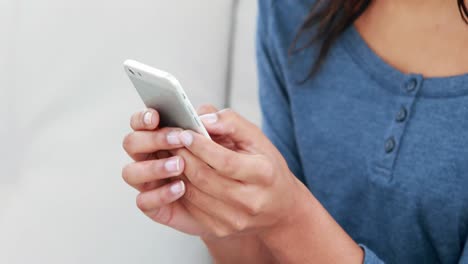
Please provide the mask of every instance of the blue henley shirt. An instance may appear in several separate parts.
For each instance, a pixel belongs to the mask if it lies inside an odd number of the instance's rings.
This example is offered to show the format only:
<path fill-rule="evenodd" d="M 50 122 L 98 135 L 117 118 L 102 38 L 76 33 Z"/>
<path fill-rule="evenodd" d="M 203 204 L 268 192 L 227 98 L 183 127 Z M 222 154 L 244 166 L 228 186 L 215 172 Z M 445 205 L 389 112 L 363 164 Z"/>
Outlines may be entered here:
<path fill-rule="evenodd" d="M 264 131 L 285 157 L 291 170 L 310 190 L 334 218 L 365 251 L 365 263 L 468 263 L 468 246 L 466 242 L 468 229 L 468 74 L 444 78 L 426 78 L 420 74 L 404 74 L 387 64 L 371 50 L 353 26 L 344 32 L 333 47 L 319 73 L 303 85 L 299 84 L 307 75 L 316 57 L 317 49 L 313 47 L 288 57 L 288 50 L 299 27 L 310 10 L 313 0 L 280 1 L 260 0 L 257 37 L 257 50 L 260 94 Z"/>

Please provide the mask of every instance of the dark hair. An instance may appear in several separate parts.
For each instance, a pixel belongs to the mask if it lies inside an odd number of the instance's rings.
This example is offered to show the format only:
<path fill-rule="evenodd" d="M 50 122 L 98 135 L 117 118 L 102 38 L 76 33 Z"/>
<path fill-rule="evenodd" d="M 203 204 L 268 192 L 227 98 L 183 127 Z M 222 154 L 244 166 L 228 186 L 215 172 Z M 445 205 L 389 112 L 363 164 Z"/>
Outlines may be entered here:
<path fill-rule="evenodd" d="M 320 43 L 320 48 L 316 59 L 309 73 L 304 82 L 315 74 L 320 68 L 337 38 L 350 26 L 354 23 L 357 18 L 368 8 L 372 0 L 317 0 L 313 5 L 309 14 L 300 28 L 289 50 L 290 55 L 297 53 L 315 44 Z M 462 18 L 468 26 L 468 9 L 463 0 L 457 0 L 458 7 Z M 311 38 L 304 43 L 298 46 L 299 41 L 310 29 L 314 28 L 314 32 Z"/>

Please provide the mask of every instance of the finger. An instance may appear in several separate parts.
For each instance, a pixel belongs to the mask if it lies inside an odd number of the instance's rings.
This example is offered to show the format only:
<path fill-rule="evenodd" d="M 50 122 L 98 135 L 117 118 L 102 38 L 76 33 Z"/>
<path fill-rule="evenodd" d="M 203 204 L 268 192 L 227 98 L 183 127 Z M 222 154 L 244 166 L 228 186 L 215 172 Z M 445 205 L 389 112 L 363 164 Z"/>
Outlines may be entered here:
<path fill-rule="evenodd" d="M 167 150 L 161 150 L 156 152 L 155 151 L 154 155 L 156 159 L 163 159 L 168 158 L 172 156 L 170 152 Z"/>
<path fill-rule="evenodd" d="M 136 131 L 145 130 L 152 130 L 156 129 L 159 124 L 159 114 L 156 110 L 152 109 L 146 109 L 146 110 L 133 114 L 131 118 L 130 125 L 132 129 Z"/>
<path fill-rule="evenodd" d="M 133 187 L 140 192 L 144 192 L 158 188 L 170 182 L 167 178 L 163 180 L 159 180 L 147 182 L 135 186 L 131 186 Z M 149 160 L 166 159 L 171 157 L 172 156 L 170 152 L 166 150 L 162 150 L 149 154 L 147 158 L 141 160 Z M 186 177 L 181 175 L 180 179 L 185 179 Z"/>
<path fill-rule="evenodd" d="M 197 108 L 197 114 L 200 115 L 204 115 L 206 114 L 218 112 L 219 110 L 215 107 L 213 105 L 205 104 L 206 105 L 202 105 Z"/>
<path fill-rule="evenodd" d="M 137 197 L 137 205 L 140 210 L 144 212 L 152 211 L 160 208 L 177 200 L 184 195 L 185 191 L 185 185 L 183 181 L 175 181 L 175 182 L 168 184 L 156 189 L 145 192 L 140 193 Z"/>
<path fill-rule="evenodd" d="M 212 197 L 229 205 L 242 210 L 250 214 L 255 214 L 255 212 L 264 199 L 261 199 L 261 186 L 250 184 L 244 184 L 238 181 L 217 175 L 215 171 L 191 153 L 184 149 L 177 150 L 177 155 L 181 156 L 185 161 L 185 166 L 184 173 L 188 180 L 187 185 L 188 191 L 186 191 L 185 197 L 195 196 L 197 194 L 191 193 L 191 186 Z M 266 180 L 262 177 L 256 176 L 258 182 L 266 182 Z M 205 211 L 209 213 L 211 211 Z"/>
<path fill-rule="evenodd" d="M 155 189 L 163 185 L 167 184 L 170 180 L 158 180 L 154 181 L 147 182 L 135 186 L 131 186 L 133 187 L 140 192 L 143 192 Z M 152 160 L 165 159 L 171 157 L 170 153 L 165 150 L 161 150 L 163 151 L 158 151 L 147 155 L 147 158 L 141 159 L 144 160 Z"/>
<path fill-rule="evenodd" d="M 201 119 L 208 132 L 214 136 L 227 136 L 248 151 L 253 148 L 258 149 L 256 146 L 263 144 L 266 139 L 261 131 L 258 127 L 230 109 L 226 109 L 215 113 L 210 113 L 199 117 Z"/>
<path fill-rule="evenodd" d="M 155 209 L 144 212 L 144 214 L 154 221 L 159 223 L 170 227 L 187 234 L 198 236 L 200 235 L 199 224 L 197 220 L 190 213 L 182 202 L 178 202 L 181 200 L 176 201 L 171 203 L 160 208 Z"/>
<path fill-rule="evenodd" d="M 214 230 L 219 230 L 224 229 L 223 227 L 223 223 L 216 219 L 215 219 L 207 214 L 191 203 L 186 199 L 181 199 L 179 200 L 181 205 L 182 205 L 191 217 L 192 217 L 205 228 L 202 234 L 197 235 L 201 237 L 212 238 L 216 237 Z"/>
<path fill-rule="evenodd" d="M 167 150 L 174 149 L 182 147 L 181 143 L 178 136 L 180 133 L 181 129 L 175 128 L 164 128 L 154 131 L 136 131 L 129 134 L 124 138 L 123 145 L 124 150 L 128 153 L 130 157 L 136 161 L 146 160 L 151 153 L 161 150 Z"/>
<path fill-rule="evenodd" d="M 152 220 L 164 225 L 170 226 L 171 224 L 171 220 L 174 208 L 175 203 L 170 203 L 155 209 L 143 211 L 144 214 Z"/>
<path fill-rule="evenodd" d="M 235 204 L 238 198 L 242 198 L 238 194 L 242 195 L 242 189 L 244 188 L 244 184 L 232 179 L 218 175 L 214 169 L 209 167 L 206 163 L 201 160 L 186 149 L 179 149 L 174 152 L 184 160 L 184 174 L 190 182 L 192 184 L 202 191 L 216 198 L 224 201 L 228 203 Z"/>
<path fill-rule="evenodd" d="M 259 165 L 263 165 L 255 163 L 259 161 L 257 155 L 252 155 L 235 152 L 220 145 L 219 144 L 192 131 L 187 130 L 181 133 L 179 137 L 182 142 L 187 149 L 202 161 L 206 163 L 222 175 L 239 181 L 252 182 L 256 182 L 258 179 L 249 179 L 253 172 L 257 171 Z"/>
<path fill-rule="evenodd" d="M 134 188 L 139 192 L 145 192 L 153 190 L 165 185 L 166 184 L 170 183 L 170 181 L 168 180 L 157 180 L 159 181 L 146 182 L 140 185 L 132 186 Z"/>
<path fill-rule="evenodd" d="M 242 231 L 247 227 L 247 216 L 244 212 L 209 195 L 201 191 L 188 181 L 186 184 L 186 191 L 181 201 L 186 201 L 205 213 L 211 220 L 215 227 L 211 226 L 212 231 L 218 236 L 222 237 Z M 205 221 L 209 221 L 205 215 Z"/>
<path fill-rule="evenodd" d="M 153 190 L 171 182 L 175 180 L 174 179 L 186 181 L 188 180 L 186 176 L 182 174 L 182 175 L 166 179 L 152 181 L 141 184 L 140 185 L 132 186 L 134 188 L 140 192 L 144 192 L 148 191 Z"/>
<path fill-rule="evenodd" d="M 134 187 L 136 187 L 148 182 L 166 179 L 173 177 L 179 176 L 184 169 L 184 160 L 180 157 L 174 157 L 167 159 L 155 160 L 151 160 L 139 162 L 129 164 L 123 168 L 122 172 L 122 176 L 126 183 Z"/>

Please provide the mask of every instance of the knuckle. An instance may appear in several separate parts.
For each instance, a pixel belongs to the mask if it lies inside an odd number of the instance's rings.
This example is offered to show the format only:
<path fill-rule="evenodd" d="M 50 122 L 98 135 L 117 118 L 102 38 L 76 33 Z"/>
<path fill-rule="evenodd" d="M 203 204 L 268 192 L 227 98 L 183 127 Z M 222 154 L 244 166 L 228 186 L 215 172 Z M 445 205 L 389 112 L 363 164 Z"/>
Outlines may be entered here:
<path fill-rule="evenodd" d="M 171 210 L 167 207 L 164 207 L 156 209 L 155 210 L 151 216 L 149 217 L 153 220 L 159 223 L 164 225 L 168 225 L 170 223 L 172 216 L 172 210 Z"/>
<path fill-rule="evenodd" d="M 259 175 L 262 179 L 264 183 L 268 186 L 270 186 L 274 184 L 275 180 L 275 175 L 274 171 L 275 171 L 273 164 L 271 162 L 267 161 L 264 160 L 264 161 L 258 163 L 258 169 Z"/>
<path fill-rule="evenodd" d="M 133 133 L 129 133 L 124 137 L 122 145 L 124 149 L 127 153 L 130 153 L 132 148 L 133 142 Z"/>
<path fill-rule="evenodd" d="M 152 146 L 153 146 L 157 147 L 161 145 L 162 141 L 162 134 L 159 132 L 150 132 L 152 133 L 151 138 L 151 142 Z"/>
<path fill-rule="evenodd" d="M 147 172 L 147 173 L 151 175 L 151 178 L 158 178 L 156 177 L 164 173 L 164 162 L 167 160 L 165 159 L 163 160 L 154 160 L 147 163 L 147 168 L 146 166 Z"/>
<path fill-rule="evenodd" d="M 256 216 L 262 213 L 264 205 L 263 201 L 261 199 L 257 198 L 256 199 L 252 199 L 247 207 L 247 211 L 249 215 L 254 216 Z"/>
<path fill-rule="evenodd" d="M 221 239 L 229 236 L 231 232 L 226 227 L 219 225 L 215 225 L 213 229 L 214 229 L 213 232 L 216 237 Z"/>
<path fill-rule="evenodd" d="M 131 182 L 129 182 L 131 171 L 131 165 L 129 164 L 125 166 L 122 169 L 122 177 L 124 181 L 128 184 Z"/>
<path fill-rule="evenodd" d="M 144 196 L 145 195 L 139 194 L 136 199 L 136 204 L 138 208 L 142 211 L 145 211 L 147 209 L 146 204 L 146 200 Z"/>
<path fill-rule="evenodd" d="M 194 170 L 194 172 L 191 176 L 187 175 L 187 177 L 189 177 L 192 183 L 198 186 L 204 186 L 208 184 L 207 177 L 206 177 L 210 172 L 205 168 L 201 168 Z"/>
<path fill-rule="evenodd" d="M 232 224 L 233 228 L 236 232 L 240 232 L 245 230 L 247 226 L 247 222 L 245 218 L 241 216 L 238 216 L 234 218 L 234 220 Z"/>
<path fill-rule="evenodd" d="M 162 213 L 160 208 L 156 208 L 158 209 L 155 209 L 151 211 L 146 214 L 149 218 L 153 220 L 153 221 L 160 222 L 161 217 Z"/>

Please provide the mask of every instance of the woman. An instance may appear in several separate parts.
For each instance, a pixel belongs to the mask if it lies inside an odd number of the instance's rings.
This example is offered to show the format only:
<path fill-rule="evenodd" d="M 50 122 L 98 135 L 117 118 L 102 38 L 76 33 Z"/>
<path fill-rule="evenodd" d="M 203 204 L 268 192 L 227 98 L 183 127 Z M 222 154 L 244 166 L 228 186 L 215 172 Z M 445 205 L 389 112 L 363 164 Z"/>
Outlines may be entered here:
<path fill-rule="evenodd" d="M 123 178 L 141 192 L 137 199 L 138 207 L 154 221 L 202 238 L 218 263 L 468 263 L 468 165 L 468 34 L 467 3 L 460 0 L 439 0 L 349 1 L 345 0 L 311 1 L 284 1 L 262 0 L 259 5 L 258 41 L 257 46 L 264 134 L 256 127 L 232 111 L 220 111 L 208 106 L 200 108 L 203 121 L 215 142 L 210 141 L 197 134 L 172 128 L 158 128 L 158 113 L 151 109 L 134 115 L 130 121 L 134 131 L 124 141 L 124 147 L 136 162 L 124 167 Z"/>

